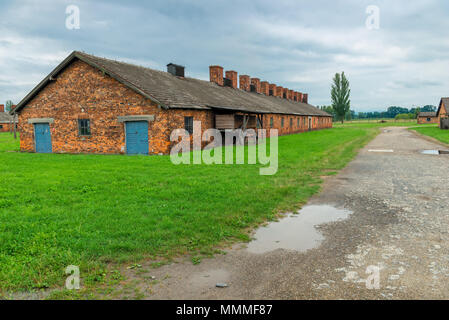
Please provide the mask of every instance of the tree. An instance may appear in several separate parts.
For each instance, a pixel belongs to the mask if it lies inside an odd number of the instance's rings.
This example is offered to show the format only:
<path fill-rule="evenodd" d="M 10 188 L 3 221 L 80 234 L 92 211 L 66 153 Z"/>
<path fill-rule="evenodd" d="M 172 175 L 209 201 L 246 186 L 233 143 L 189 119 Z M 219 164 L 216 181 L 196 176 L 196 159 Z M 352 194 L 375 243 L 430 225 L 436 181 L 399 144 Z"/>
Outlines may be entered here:
<path fill-rule="evenodd" d="M 432 105 L 427 105 L 421 108 L 421 112 L 435 112 L 437 111 L 437 107 Z"/>
<path fill-rule="evenodd" d="M 7 112 L 11 111 L 13 104 L 14 103 L 10 100 L 6 101 L 6 110 Z"/>
<path fill-rule="evenodd" d="M 337 117 L 343 124 L 345 119 L 346 114 L 350 111 L 350 98 L 349 100 L 350 93 L 349 83 L 343 71 L 340 76 L 340 73 L 336 73 L 333 79 L 333 84 L 331 90 L 332 106 Z"/>
<path fill-rule="evenodd" d="M 421 112 L 420 108 L 416 108 L 414 112 L 414 118 L 417 119 L 420 112 Z"/>
<path fill-rule="evenodd" d="M 330 114 L 331 116 L 332 114 L 333 121 L 336 121 L 336 115 L 334 109 L 333 110 L 332 106 L 321 106 L 320 109 Z"/>

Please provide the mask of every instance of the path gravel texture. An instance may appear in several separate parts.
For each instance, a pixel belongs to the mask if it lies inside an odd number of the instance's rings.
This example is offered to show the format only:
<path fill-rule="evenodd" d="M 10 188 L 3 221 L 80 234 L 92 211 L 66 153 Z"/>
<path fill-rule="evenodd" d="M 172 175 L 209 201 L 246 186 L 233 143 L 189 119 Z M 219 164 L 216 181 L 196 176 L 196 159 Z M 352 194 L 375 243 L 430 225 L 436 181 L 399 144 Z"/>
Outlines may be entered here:
<path fill-rule="evenodd" d="M 430 141 L 405 128 L 384 128 L 382 133 L 360 152 L 356 159 L 337 175 L 326 179 L 321 193 L 309 201 L 308 206 L 331 206 L 339 210 L 347 210 L 352 212 L 347 219 L 317 226 L 324 239 L 317 247 L 303 252 L 279 248 L 265 253 L 251 253 L 244 243 L 227 250 L 227 254 L 204 260 L 197 266 L 186 260 L 140 274 L 134 273 L 127 274 L 137 282 L 146 299 L 449 299 L 449 155 L 424 155 L 419 152 L 428 149 L 446 149 L 441 145 Z M 217 283 L 227 284 L 226 288 L 216 288 Z M 158 281 L 153 280 L 148 275 L 154 276 Z"/>

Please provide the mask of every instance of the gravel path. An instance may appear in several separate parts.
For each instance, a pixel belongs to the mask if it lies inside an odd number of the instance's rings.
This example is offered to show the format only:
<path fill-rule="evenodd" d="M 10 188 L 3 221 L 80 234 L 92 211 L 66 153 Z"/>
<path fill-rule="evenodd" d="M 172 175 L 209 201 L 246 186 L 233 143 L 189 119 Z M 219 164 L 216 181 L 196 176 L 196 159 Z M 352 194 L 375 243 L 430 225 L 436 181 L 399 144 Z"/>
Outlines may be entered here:
<path fill-rule="evenodd" d="M 339 175 L 327 179 L 322 192 L 311 200 L 308 206 L 323 206 L 323 210 L 330 207 L 352 212 L 347 219 L 319 225 L 318 230 L 323 237 L 316 247 L 303 252 L 282 249 L 283 243 L 279 240 L 279 249 L 263 253 L 253 253 L 244 245 L 239 245 L 212 259 L 207 259 L 198 265 L 184 261 L 139 274 L 129 274 L 136 282 L 147 299 L 404 299 L 449 299 L 449 155 L 424 155 L 419 152 L 425 149 L 445 149 L 442 146 L 422 138 L 404 128 L 387 128 L 360 153 Z M 216 283 L 226 283 L 228 288 L 216 288 Z M 376 282 L 377 270 L 379 277 L 378 288 Z M 149 275 L 155 276 L 158 281 L 153 281 Z M 365 280 L 371 275 L 370 281 Z"/>

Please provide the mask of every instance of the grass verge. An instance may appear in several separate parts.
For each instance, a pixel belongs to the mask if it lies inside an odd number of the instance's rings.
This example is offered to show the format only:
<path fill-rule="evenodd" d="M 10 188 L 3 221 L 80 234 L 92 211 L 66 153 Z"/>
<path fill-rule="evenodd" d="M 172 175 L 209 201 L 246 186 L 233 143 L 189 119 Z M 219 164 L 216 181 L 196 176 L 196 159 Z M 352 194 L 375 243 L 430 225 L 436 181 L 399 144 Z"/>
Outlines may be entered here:
<path fill-rule="evenodd" d="M 449 130 L 442 130 L 438 127 L 433 126 L 429 127 L 417 127 L 409 128 L 423 135 L 426 135 L 446 144 L 449 144 Z"/>
<path fill-rule="evenodd" d="M 115 280 L 116 269 L 108 268 L 111 264 L 115 266 L 125 263 L 135 263 L 142 259 L 168 259 L 182 254 L 205 255 L 214 253 L 214 248 L 228 242 L 248 240 L 248 230 L 264 221 L 273 219 L 278 212 L 297 209 L 319 190 L 322 181 L 321 176 L 333 174 L 347 164 L 365 144 L 377 134 L 376 128 L 334 128 L 333 129 L 279 137 L 279 170 L 274 176 L 259 176 L 260 165 L 173 165 L 168 156 L 117 156 L 17 153 L 17 144 L 8 133 L 0 135 L 0 244 L 0 295 L 10 292 L 62 287 L 67 276 L 64 271 L 67 265 L 79 265 L 84 285 L 93 286 Z"/>

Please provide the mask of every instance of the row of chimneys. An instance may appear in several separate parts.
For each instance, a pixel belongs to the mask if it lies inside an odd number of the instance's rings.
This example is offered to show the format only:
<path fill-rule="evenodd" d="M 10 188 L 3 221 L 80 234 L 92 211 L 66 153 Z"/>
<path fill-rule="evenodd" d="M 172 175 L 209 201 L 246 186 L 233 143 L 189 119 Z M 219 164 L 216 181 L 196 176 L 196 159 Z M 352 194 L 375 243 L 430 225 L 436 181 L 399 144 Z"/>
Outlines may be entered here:
<path fill-rule="evenodd" d="M 308 103 L 308 94 L 304 94 L 293 90 L 272 84 L 266 81 L 261 82 L 259 78 L 251 78 L 247 75 L 240 75 L 238 78 L 238 73 L 235 71 L 226 71 L 224 78 L 223 75 L 223 67 L 219 66 L 209 66 L 210 76 L 210 81 L 220 86 L 228 86 L 237 89 L 237 80 L 239 77 L 239 89 L 250 92 L 254 92 L 271 96 L 279 97 L 298 102 Z"/>
<path fill-rule="evenodd" d="M 239 79 L 240 85 L 240 89 L 249 92 L 251 91 L 271 96 L 279 97 L 294 101 L 308 103 L 308 94 L 304 94 L 299 92 L 278 86 L 274 84 L 270 84 L 266 81 L 261 81 L 257 78 L 251 78 L 247 75 L 240 75 Z M 236 89 L 238 86 L 237 82 L 238 80 L 238 73 L 235 71 L 226 71 L 224 78 L 223 76 L 223 67 L 219 66 L 210 66 L 210 81 L 219 85 L 220 86 L 227 86 Z M 167 65 L 167 72 L 175 76 L 181 77 L 185 77 L 185 70 L 184 66 L 171 63 Z"/>
<path fill-rule="evenodd" d="M 5 105 L 4 104 L 0 104 L 0 112 L 5 112 Z M 13 105 L 12 108 L 13 109 L 17 106 L 15 105 Z"/>

